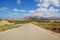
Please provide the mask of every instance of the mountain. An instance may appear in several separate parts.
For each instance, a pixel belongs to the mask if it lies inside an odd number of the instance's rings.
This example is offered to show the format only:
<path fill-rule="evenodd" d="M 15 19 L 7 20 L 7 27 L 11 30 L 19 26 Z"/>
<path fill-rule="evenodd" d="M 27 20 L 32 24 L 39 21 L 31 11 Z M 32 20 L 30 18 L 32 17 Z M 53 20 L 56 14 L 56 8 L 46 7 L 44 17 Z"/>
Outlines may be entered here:
<path fill-rule="evenodd" d="M 49 17 L 46 19 L 55 20 L 60 20 L 60 17 Z"/>
<path fill-rule="evenodd" d="M 60 20 L 60 17 L 49 17 L 45 18 L 47 17 L 35 16 L 26 16 L 23 18 L 12 18 L 0 19 L 1 20 L 9 20 L 16 21 L 20 21 L 31 20 Z"/>
<path fill-rule="evenodd" d="M 23 18 L 26 20 L 60 20 L 60 17 L 47 17 L 47 18 L 39 16 L 27 16 Z"/>
<path fill-rule="evenodd" d="M 43 17 L 37 16 L 33 16 L 35 17 L 31 16 L 27 16 L 23 18 L 26 20 L 46 20 L 48 19 Z"/>

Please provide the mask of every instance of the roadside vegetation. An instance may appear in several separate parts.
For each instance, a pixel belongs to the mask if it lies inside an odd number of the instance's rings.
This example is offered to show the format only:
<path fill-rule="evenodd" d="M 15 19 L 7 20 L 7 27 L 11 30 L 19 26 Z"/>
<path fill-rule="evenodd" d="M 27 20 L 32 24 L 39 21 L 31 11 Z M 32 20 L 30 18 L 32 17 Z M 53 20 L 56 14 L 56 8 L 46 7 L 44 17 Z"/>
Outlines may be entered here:
<path fill-rule="evenodd" d="M 32 23 L 43 28 L 50 30 L 54 32 L 60 33 L 60 20 L 42 20 L 33 22 Z"/>
<path fill-rule="evenodd" d="M 10 29 L 17 28 L 23 25 L 25 23 L 20 22 L 12 21 L 1 20 L 3 21 L 0 21 L 0 32 L 5 31 Z"/>
<path fill-rule="evenodd" d="M 2 21 L 1 19 L 0 24 L 0 32 L 3 31 L 11 29 L 20 27 L 21 26 L 26 23 L 32 23 L 40 27 L 50 30 L 55 32 L 60 33 L 60 20 L 31 20 L 19 21 L 9 21 L 5 20 L 4 22 L 4 20 Z M 58 30 L 57 31 L 57 29 L 58 29 Z"/>

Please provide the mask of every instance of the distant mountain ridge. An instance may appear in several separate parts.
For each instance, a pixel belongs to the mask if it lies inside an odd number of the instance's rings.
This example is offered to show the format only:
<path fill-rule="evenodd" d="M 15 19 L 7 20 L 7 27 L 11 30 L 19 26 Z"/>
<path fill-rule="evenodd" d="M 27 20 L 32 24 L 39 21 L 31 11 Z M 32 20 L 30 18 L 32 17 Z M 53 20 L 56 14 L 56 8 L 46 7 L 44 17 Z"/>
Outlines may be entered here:
<path fill-rule="evenodd" d="M 17 21 L 15 20 L 19 21 L 22 20 L 20 21 L 25 20 L 60 20 L 60 17 L 49 17 L 45 18 L 47 17 L 35 16 L 26 16 L 23 18 L 13 18 L 1 19 L 2 20 L 13 20 Z"/>
<path fill-rule="evenodd" d="M 60 17 L 48 17 L 48 18 L 37 16 L 32 17 L 34 16 L 27 16 L 25 17 L 24 18 L 24 19 L 29 20 L 60 20 Z"/>

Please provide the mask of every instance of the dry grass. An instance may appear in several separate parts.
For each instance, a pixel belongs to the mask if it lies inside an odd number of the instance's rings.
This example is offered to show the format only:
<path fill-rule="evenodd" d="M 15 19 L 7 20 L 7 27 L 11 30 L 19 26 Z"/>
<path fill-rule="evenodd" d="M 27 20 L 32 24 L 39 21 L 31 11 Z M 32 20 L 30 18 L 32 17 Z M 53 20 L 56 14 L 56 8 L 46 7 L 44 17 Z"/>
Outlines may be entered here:
<path fill-rule="evenodd" d="M 56 28 L 60 28 L 60 20 L 51 20 L 48 22 L 47 23 L 48 19 L 45 23 L 45 21 L 40 22 L 42 21 L 34 22 L 32 23 L 43 28 L 54 31 L 55 33 L 56 31 L 51 29 Z M 59 31 L 59 33 L 60 33 L 60 32 Z"/>
<path fill-rule="evenodd" d="M 5 31 L 9 29 L 17 28 L 18 27 L 22 26 L 22 24 L 15 24 L 13 21 L 13 23 L 6 21 L 0 21 L 0 32 Z"/>

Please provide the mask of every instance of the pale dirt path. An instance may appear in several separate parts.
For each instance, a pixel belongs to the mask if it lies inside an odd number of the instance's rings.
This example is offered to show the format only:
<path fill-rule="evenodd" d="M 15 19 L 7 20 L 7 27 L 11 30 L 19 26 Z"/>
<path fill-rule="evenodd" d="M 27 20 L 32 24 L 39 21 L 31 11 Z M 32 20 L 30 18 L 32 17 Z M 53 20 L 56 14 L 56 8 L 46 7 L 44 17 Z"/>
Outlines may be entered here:
<path fill-rule="evenodd" d="M 60 40 L 59 38 L 47 32 L 46 30 L 34 25 L 30 23 L 31 24 L 26 24 L 22 26 L 19 28 L 14 29 L 7 31 L 4 33 L 0 33 L 0 40 Z"/>

